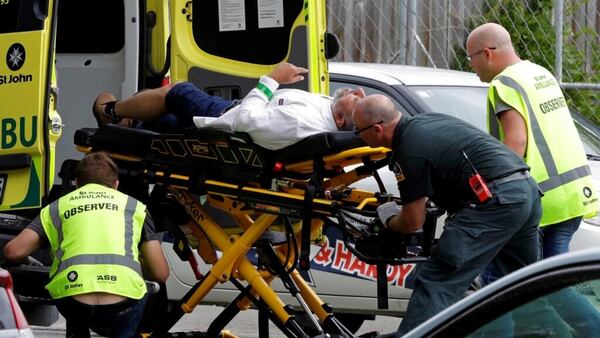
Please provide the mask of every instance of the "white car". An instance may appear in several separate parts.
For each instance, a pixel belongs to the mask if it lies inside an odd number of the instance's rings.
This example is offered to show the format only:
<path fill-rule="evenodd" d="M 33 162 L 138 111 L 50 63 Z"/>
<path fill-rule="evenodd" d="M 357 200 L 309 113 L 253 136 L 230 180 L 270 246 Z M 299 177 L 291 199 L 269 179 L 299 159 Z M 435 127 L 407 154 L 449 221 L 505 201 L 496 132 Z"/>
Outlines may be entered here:
<path fill-rule="evenodd" d="M 430 68 L 395 65 L 331 62 L 329 66 L 330 93 L 341 87 L 362 87 L 367 94 L 382 93 L 392 98 L 402 112 L 411 115 L 432 112 L 444 113 L 458 117 L 485 130 L 485 103 L 488 85 L 479 81 L 475 73 Z M 304 275 L 322 299 L 333 307 L 337 317 L 351 330 L 356 331 L 364 320 L 379 314 L 402 316 L 405 311 L 413 283 L 414 264 L 388 268 L 389 281 L 389 309 L 378 309 L 375 278 L 369 273 L 369 266 L 361 262 L 346 249 L 341 240 L 341 233 L 336 229 L 330 228 L 325 231 L 328 239 L 327 245 L 318 252 L 314 252 L 310 272 Z M 166 286 L 167 299 L 174 301 L 181 299 L 197 281 L 188 263 L 181 261 L 171 248 L 170 243 L 163 243 L 172 271 Z M 596 176 L 600 177 L 599 165 L 600 153 L 600 129 L 581 116 L 576 114 L 576 122 Z M 583 222 L 572 243 L 573 250 L 600 244 L 600 227 L 595 218 Z M 207 304 L 226 305 L 240 292 L 230 283 L 219 284 L 202 302 Z M 388 192 L 398 194 L 394 177 L 386 167 L 379 171 Z M 374 178 L 369 178 L 357 183 L 356 187 L 371 191 L 378 191 Z M 287 294 L 279 282 L 273 285 L 287 304 L 295 304 L 295 300 Z M 208 271 L 209 267 L 201 264 L 200 271 Z M 438 232 L 443 228 L 439 222 Z"/>

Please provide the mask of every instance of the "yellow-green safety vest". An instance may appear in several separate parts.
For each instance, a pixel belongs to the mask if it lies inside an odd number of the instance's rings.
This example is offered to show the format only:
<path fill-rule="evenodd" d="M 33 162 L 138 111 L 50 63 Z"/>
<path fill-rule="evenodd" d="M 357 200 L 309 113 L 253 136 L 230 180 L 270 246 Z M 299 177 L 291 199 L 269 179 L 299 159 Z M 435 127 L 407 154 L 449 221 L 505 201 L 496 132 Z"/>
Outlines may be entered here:
<path fill-rule="evenodd" d="M 600 205 L 592 180 L 591 172 L 584 149 L 566 103 L 564 96 L 554 76 L 546 69 L 528 61 L 522 61 L 508 67 L 494 78 L 490 85 L 487 102 L 488 126 L 490 133 L 500 140 L 504 141 L 504 135 L 495 113 L 497 103 L 501 100 L 519 112 L 525 120 L 528 140 L 524 160 L 531 168 L 531 174 L 538 183 L 544 195 L 542 199 L 543 215 L 539 226 L 550 225 L 580 216 L 594 216 Z"/>
<path fill-rule="evenodd" d="M 64 196 L 42 209 L 40 219 L 51 246 L 51 252 L 53 261 L 50 271 L 50 281 L 46 286 L 51 296 L 55 299 L 93 292 L 104 292 L 138 300 L 143 297 L 147 289 L 141 274 L 141 267 L 138 259 L 139 253 L 138 246 L 146 213 L 144 204 L 116 190 L 97 184 L 88 184 Z"/>

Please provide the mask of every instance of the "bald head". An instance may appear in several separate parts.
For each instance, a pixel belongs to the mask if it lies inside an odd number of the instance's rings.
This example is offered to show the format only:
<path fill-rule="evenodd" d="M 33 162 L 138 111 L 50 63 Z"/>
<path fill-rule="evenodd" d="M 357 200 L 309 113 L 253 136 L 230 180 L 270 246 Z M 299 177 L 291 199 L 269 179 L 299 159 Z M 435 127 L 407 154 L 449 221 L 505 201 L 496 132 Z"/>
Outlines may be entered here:
<path fill-rule="evenodd" d="M 472 67 L 483 82 L 489 82 L 498 74 L 510 65 L 520 61 L 520 59 L 514 50 L 509 32 L 502 26 L 496 23 L 486 23 L 477 27 L 469 34 L 466 44 L 466 51 L 468 56 L 470 56 L 470 63 Z"/>
<path fill-rule="evenodd" d="M 502 26 L 496 23 L 486 23 L 479 26 L 472 31 L 467 40 L 467 44 L 470 41 L 479 49 L 486 47 L 494 47 L 499 48 L 512 47 L 512 43 L 510 35 L 508 31 Z"/>
<path fill-rule="evenodd" d="M 374 94 L 365 97 L 357 102 L 354 111 L 353 119 L 356 120 L 357 116 L 362 122 L 372 123 L 379 121 L 390 122 L 399 116 L 399 112 L 397 110 L 393 101 L 384 95 L 378 94 Z"/>
<path fill-rule="evenodd" d="M 369 146 L 374 147 L 384 146 L 390 148 L 392 144 L 394 129 L 399 120 L 401 115 L 394 103 L 391 99 L 384 95 L 377 94 L 367 96 L 356 103 L 352 116 L 355 126 L 358 131 L 357 133 Z"/>

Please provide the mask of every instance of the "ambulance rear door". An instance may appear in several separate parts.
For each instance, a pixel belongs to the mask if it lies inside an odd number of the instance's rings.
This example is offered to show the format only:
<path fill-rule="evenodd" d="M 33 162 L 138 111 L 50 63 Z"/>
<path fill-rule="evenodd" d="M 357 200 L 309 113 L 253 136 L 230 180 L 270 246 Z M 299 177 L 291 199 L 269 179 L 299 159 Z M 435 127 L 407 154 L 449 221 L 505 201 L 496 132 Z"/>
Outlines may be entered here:
<path fill-rule="evenodd" d="M 170 74 L 172 83 L 188 81 L 211 95 L 217 95 L 227 99 L 240 99 L 255 87 L 261 75 L 269 74 L 277 64 L 286 61 L 309 69 L 309 74 L 303 81 L 281 87 L 301 89 L 317 93 L 327 94 L 328 88 L 327 58 L 334 53 L 337 41 L 326 33 L 325 1 L 312 0 L 173 0 L 171 7 L 171 33 Z M 187 279 L 189 268 L 181 264 L 173 264 L 172 271 L 175 276 L 188 285 L 193 285 L 197 281 L 193 278 Z M 219 219 L 220 224 L 228 224 L 226 221 Z"/>
<path fill-rule="evenodd" d="M 53 88 L 54 77 L 53 64 L 54 22 L 55 0 L 0 0 L 0 52 L 3 57 L 0 62 L 0 212 L 23 209 L 36 208 L 42 205 L 42 198 L 48 194 L 54 175 L 54 153 L 55 145 L 61 133 L 61 121 L 56 111 L 56 92 Z"/>
<path fill-rule="evenodd" d="M 259 77 L 270 72 L 277 63 L 285 61 L 308 68 L 310 72 L 304 81 L 297 83 L 292 87 L 326 94 L 328 87 L 326 52 L 325 1 L 306 0 L 173 0 L 171 10 L 171 82 L 190 81 L 210 94 L 222 96 L 227 99 L 243 98 L 256 84 Z"/>

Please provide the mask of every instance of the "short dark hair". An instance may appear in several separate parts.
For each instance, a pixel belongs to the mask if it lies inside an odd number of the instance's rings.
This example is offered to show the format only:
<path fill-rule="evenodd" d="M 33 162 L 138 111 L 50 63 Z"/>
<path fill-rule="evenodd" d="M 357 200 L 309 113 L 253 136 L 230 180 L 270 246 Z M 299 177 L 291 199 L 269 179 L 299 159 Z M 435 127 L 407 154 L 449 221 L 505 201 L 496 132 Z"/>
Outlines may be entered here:
<path fill-rule="evenodd" d="M 86 155 L 78 164 L 75 171 L 78 186 L 81 187 L 87 184 L 92 183 L 100 184 L 109 187 L 113 187 L 114 182 L 118 180 L 118 167 L 106 152 L 96 152 Z"/>

